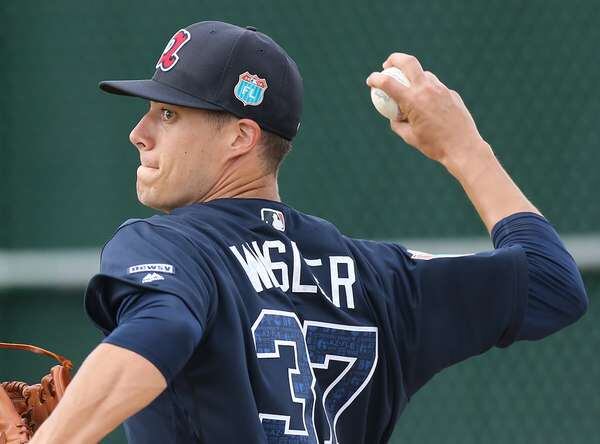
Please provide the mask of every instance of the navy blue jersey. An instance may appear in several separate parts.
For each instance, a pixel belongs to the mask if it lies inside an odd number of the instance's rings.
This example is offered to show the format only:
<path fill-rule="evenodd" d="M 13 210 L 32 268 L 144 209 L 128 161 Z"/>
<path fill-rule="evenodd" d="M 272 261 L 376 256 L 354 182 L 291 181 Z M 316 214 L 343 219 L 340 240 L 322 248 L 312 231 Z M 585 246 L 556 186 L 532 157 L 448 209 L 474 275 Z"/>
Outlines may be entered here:
<path fill-rule="evenodd" d="M 100 273 L 91 280 L 86 296 L 86 311 L 107 336 L 107 341 L 134 350 L 152 361 L 167 378 L 168 388 L 146 408 L 127 420 L 125 425 L 130 442 L 275 443 L 383 443 L 390 437 L 397 416 L 411 396 L 440 369 L 496 346 L 507 346 L 516 339 L 527 301 L 527 265 L 524 251 L 518 246 L 478 254 L 453 257 L 433 257 L 408 250 L 396 244 L 352 239 L 341 234 L 331 223 L 299 212 L 281 203 L 258 199 L 220 199 L 175 210 L 170 214 L 125 222 L 103 249 Z M 176 308 L 174 312 L 191 319 L 199 341 L 180 365 L 173 364 L 183 344 L 155 340 L 150 344 L 123 334 L 111 340 L 111 332 L 126 323 L 128 307 L 145 303 L 143 299 Z"/>

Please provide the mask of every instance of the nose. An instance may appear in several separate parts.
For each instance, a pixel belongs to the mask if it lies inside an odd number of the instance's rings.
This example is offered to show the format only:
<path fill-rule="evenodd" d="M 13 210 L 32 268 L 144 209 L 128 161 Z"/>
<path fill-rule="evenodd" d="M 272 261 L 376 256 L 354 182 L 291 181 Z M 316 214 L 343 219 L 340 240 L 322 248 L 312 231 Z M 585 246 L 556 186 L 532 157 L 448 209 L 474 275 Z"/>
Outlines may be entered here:
<path fill-rule="evenodd" d="M 129 138 L 130 142 L 139 150 L 149 150 L 153 148 L 153 144 L 146 118 L 147 118 L 147 115 L 144 115 L 130 133 Z"/>

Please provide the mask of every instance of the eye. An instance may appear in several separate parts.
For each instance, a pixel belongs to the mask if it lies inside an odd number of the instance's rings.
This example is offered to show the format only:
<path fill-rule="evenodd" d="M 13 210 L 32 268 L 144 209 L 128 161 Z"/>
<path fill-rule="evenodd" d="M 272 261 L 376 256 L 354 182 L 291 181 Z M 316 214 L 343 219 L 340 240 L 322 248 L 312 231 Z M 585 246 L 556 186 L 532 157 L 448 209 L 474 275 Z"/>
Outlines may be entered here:
<path fill-rule="evenodd" d="M 162 108 L 161 111 L 161 119 L 165 121 L 167 121 L 171 120 L 175 117 L 175 113 L 171 110 L 166 108 Z"/>

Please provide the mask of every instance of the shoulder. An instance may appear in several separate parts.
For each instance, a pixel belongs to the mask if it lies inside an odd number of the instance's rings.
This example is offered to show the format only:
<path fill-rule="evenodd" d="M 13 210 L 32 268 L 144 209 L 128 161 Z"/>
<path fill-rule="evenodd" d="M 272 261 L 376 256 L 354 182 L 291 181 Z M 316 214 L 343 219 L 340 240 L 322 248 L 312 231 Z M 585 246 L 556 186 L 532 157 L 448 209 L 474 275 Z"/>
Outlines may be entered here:
<path fill-rule="evenodd" d="M 135 255 L 143 251 L 152 250 L 163 250 L 166 254 L 169 250 L 184 248 L 189 241 L 182 233 L 170 226 L 159 221 L 150 219 L 130 219 L 119 226 L 112 237 L 104 246 L 101 257 L 103 261 L 114 255 L 121 256 L 126 256 Z"/>
<path fill-rule="evenodd" d="M 197 220 L 194 227 L 182 216 L 166 215 L 157 215 L 144 219 L 137 218 L 129 219 L 122 223 L 115 232 L 113 236 L 105 245 L 103 251 L 122 248 L 145 248 L 149 246 L 153 248 L 172 248 L 193 251 L 198 244 L 204 244 L 207 249 L 210 243 L 208 238 L 200 228 Z"/>
<path fill-rule="evenodd" d="M 179 215 L 156 215 L 146 218 L 132 218 L 127 220 L 120 225 L 115 232 L 113 239 L 119 235 L 130 233 L 140 233 L 149 234 L 154 233 L 158 234 L 162 233 L 174 239 L 178 239 L 182 241 L 190 237 L 189 229 L 190 223 L 183 217 Z"/>
<path fill-rule="evenodd" d="M 89 284 L 86 299 L 102 298 L 113 292 L 114 283 L 123 284 L 140 292 L 151 291 L 176 295 L 182 299 L 197 313 L 206 314 L 214 293 L 214 277 L 209 247 L 202 248 L 202 243 L 196 239 L 195 244 L 187 233 L 168 218 L 158 216 L 145 219 L 129 219 L 119 227 L 112 238 L 106 243 L 101 253 L 100 272 L 92 278 Z"/>
<path fill-rule="evenodd" d="M 404 247 L 404 246 L 394 242 L 369 240 L 363 239 L 357 239 L 344 236 L 345 241 L 349 246 L 355 255 L 363 257 L 371 262 L 385 267 L 398 268 L 399 263 L 409 265 L 414 263 L 414 259 L 419 259 L 415 256 L 415 252 Z"/>
<path fill-rule="evenodd" d="M 210 275 L 208 263 L 211 256 L 211 247 L 209 242 L 202 237 L 201 233 L 195 234 L 184 225 L 178 218 L 167 216 L 155 216 L 145 219 L 130 219 L 120 225 L 113 236 L 105 245 L 101 254 L 101 273 L 122 278 L 127 282 L 136 281 L 140 277 L 151 283 L 153 278 L 158 280 L 174 275 L 181 276 L 196 273 L 201 269 L 203 274 Z"/>
<path fill-rule="evenodd" d="M 314 215 L 303 213 L 297 213 L 302 216 L 307 224 L 313 225 L 319 229 L 323 229 L 331 232 L 335 232 L 338 236 L 343 236 L 343 235 L 336 225 L 329 221 L 323 218 Z"/>

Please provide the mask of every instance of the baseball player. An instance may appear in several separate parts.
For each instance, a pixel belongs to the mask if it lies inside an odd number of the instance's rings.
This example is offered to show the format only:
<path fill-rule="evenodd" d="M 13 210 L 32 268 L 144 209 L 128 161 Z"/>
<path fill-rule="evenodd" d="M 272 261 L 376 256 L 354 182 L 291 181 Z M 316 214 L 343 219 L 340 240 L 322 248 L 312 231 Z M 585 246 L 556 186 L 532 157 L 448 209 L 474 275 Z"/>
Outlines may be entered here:
<path fill-rule="evenodd" d="M 129 443 L 379 443 L 388 441 L 397 419 L 411 397 L 440 370 L 494 347 L 506 347 L 516 341 L 540 339 L 576 321 L 587 310 L 587 297 L 578 269 L 551 225 L 525 197 L 497 161 L 458 94 L 450 90 L 410 55 L 394 53 L 383 64 L 400 68 L 412 83 L 409 88 L 378 72 L 368 76 L 367 85 L 382 89 L 398 103 L 407 120 L 391 122 L 392 131 L 432 160 L 439 162 L 459 181 L 491 235 L 494 251 L 445 258 L 422 254 L 392 243 L 350 239 L 326 221 L 300 212 L 281 202 L 277 184 L 278 169 L 299 127 L 304 86 L 297 65 L 277 43 L 251 26 L 244 28 L 221 22 L 199 22 L 178 31 L 170 40 L 157 63 L 153 79 L 101 82 L 102 91 L 148 99 L 149 109 L 129 135 L 141 158 L 137 174 L 138 200 L 164 214 L 124 222 L 103 249 L 100 273 L 92 278 L 85 296 L 86 311 L 106 337 L 84 362 L 59 405 L 31 443 L 95 443 L 123 422 Z"/>

